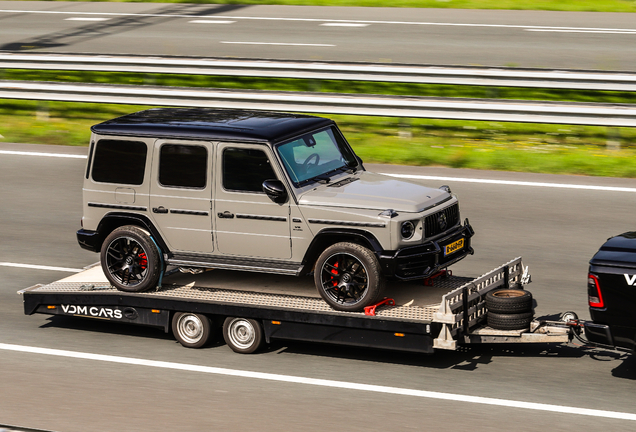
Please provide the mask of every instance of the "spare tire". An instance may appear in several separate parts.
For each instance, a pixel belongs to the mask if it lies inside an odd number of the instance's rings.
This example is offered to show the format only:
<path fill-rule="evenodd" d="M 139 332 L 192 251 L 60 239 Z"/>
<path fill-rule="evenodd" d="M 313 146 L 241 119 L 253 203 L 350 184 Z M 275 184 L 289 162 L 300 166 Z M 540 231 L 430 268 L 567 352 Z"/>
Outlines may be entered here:
<path fill-rule="evenodd" d="M 489 312 L 493 312 L 499 314 L 515 314 L 528 312 L 532 312 L 533 300 L 532 295 L 530 292 L 520 289 L 500 289 L 491 291 L 486 294 L 486 306 Z"/>
<path fill-rule="evenodd" d="M 531 322 L 535 313 L 531 312 L 512 314 L 503 314 L 488 312 L 487 321 L 488 325 L 494 329 L 505 330 L 520 330 L 529 328 Z"/>

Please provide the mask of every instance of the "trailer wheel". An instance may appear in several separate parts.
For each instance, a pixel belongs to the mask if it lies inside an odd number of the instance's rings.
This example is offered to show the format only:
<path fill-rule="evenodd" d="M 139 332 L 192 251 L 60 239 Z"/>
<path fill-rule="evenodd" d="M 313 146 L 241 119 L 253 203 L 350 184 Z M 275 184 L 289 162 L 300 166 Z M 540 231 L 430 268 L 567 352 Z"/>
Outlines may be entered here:
<path fill-rule="evenodd" d="M 114 287 L 122 291 L 133 292 L 143 292 L 155 287 L 159 280 L 161 270 L 159 252 L 156 246 L 150 237 L 149 233 L 135 226 L 124 226 L 114 230 L 105 240 L 102 246 L 100 258 L 102 268 L 107 278 Z"/>
<path fill-rule="evenodd" d="M 491 291 L 486 294 L 486 306 L 489 312 L 492 312 L 500 314 L 514 314 L 528 312 L 532 311 L 533 300 L 531 292 L 519 289 L 500 289 Z"/>
<path fill-rule="evenodd" d="M 172 321 L 172 331 L 174 336 L 181 345 L 188 348 L 200 348 L 206 345 L 210 338 L 212 325 L 209 318 L 206 315 L 191 313 L 178 312 L 174 314 Z"/>
<path fill-rule="evenodd" d="M 382 293 L 384 286 L 384 279 L 381 273 L 380 266 L 377 258 L 371 250 L 355 243 L 341 242 L 333 245 L 326 249 L 319 257 L 316 263 L 314 275 L 314 282 L 319 293 L 326 302 L 335 310 L 350 311 L 358 311 L 371 304 L 375 303 Z"/>
<path fill-rule="evenodd" d="M 529 328 L 531 322 L 535 313 L 531 312 L 512 314 L 503 314 L 488 312 L 487 319 L 488 325 L 494 329 L 505 330 L 520 330 Z"/>
<path fill-rule="evenodd" d="M 255 352 L 260 349 L 264 341 L 262 325 L 256 320 L 250 319 L 231 317 L 225 319 L 223 326 L 223 337 L 228 346 L 235 352 L 243 354 L 250 354 Z"/>

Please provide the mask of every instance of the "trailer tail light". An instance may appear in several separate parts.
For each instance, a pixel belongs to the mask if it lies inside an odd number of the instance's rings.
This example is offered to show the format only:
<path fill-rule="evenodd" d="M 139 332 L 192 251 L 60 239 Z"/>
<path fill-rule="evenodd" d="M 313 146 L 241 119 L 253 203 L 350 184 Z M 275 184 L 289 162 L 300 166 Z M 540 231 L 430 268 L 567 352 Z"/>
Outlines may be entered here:
<path fill-rule="evenodd" d="M 604 302 L 602 296 L 599 282 L 597 276 L 590 273 L 588 276 L 588 298 L 589 306 L 595 308 L 604 308 Z"/>

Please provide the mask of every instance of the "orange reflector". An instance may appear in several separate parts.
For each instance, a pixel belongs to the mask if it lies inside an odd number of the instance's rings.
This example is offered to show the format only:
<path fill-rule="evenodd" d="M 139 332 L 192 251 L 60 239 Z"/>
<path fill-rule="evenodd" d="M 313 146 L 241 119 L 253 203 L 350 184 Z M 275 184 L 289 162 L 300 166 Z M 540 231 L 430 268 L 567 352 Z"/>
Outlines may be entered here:
<path fill-rule="evenodd" d="M 56 306 L 54 305 L 49 305 L 48 304 L 47 309 L 56 309 Z"/>
<path fill-rule="evenodd" d="M 152 309 L 151 312 L 154 313 L 161 313 L 161 311 L 157 309 Z"/>
<path fill-rule="evenodd" d="M 400 337 L 404 337 L 406 335 L 402 333 L 394 333 L 394 336 Z"/>
<path fill-rule="evenodd" d="M 274 325 L 281 325 L 281 322 L 279 321 L 272 321 L 271 323 Z"/>

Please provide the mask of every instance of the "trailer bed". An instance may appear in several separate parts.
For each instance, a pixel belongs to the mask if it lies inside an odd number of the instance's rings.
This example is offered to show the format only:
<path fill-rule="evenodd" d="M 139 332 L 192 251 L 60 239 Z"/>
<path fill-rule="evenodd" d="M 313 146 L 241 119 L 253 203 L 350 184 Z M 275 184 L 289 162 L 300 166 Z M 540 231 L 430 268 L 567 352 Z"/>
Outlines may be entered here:
<path fill-rule="evenodd" d="M 310 278 L 302 278 L 215 270 L 196 275 L 177 273 L 165 277 L 161 286 L 150 292 L 138 293 L 122 292 L 110 286 L 99 265 L 95 265 L 82 272 L 46 285 L 38 285 L 22 290 L 26 315 L 37 313 L 93 318 L 159 327 L 169 332 L 171 316 L 176 312 L 200 313 L 213 317 L 240 317 L 259 320 L 262 324 L 266 340 L 285 339 L 315 341 L 430 353 L 435 349 L 455 349 L 458 343 L 509 342 L 568 342 L 568 331 L 558 326 L 546 331 L 546 325 L 537 332 L 496 330 L 484 326 L 486 314 L 483 298 L 486 292 L 501 287 L 520 286 L 523 269 L 520 257 L 477 278 L 451 276 L 434 279 L 433 286 L 424 286 L 422 281 L 390 284 L 385 292 L 395 300 L 395 305 L 380 305 L 372 316 L 359 312 L 335 311 L 319 297 Z"/>

